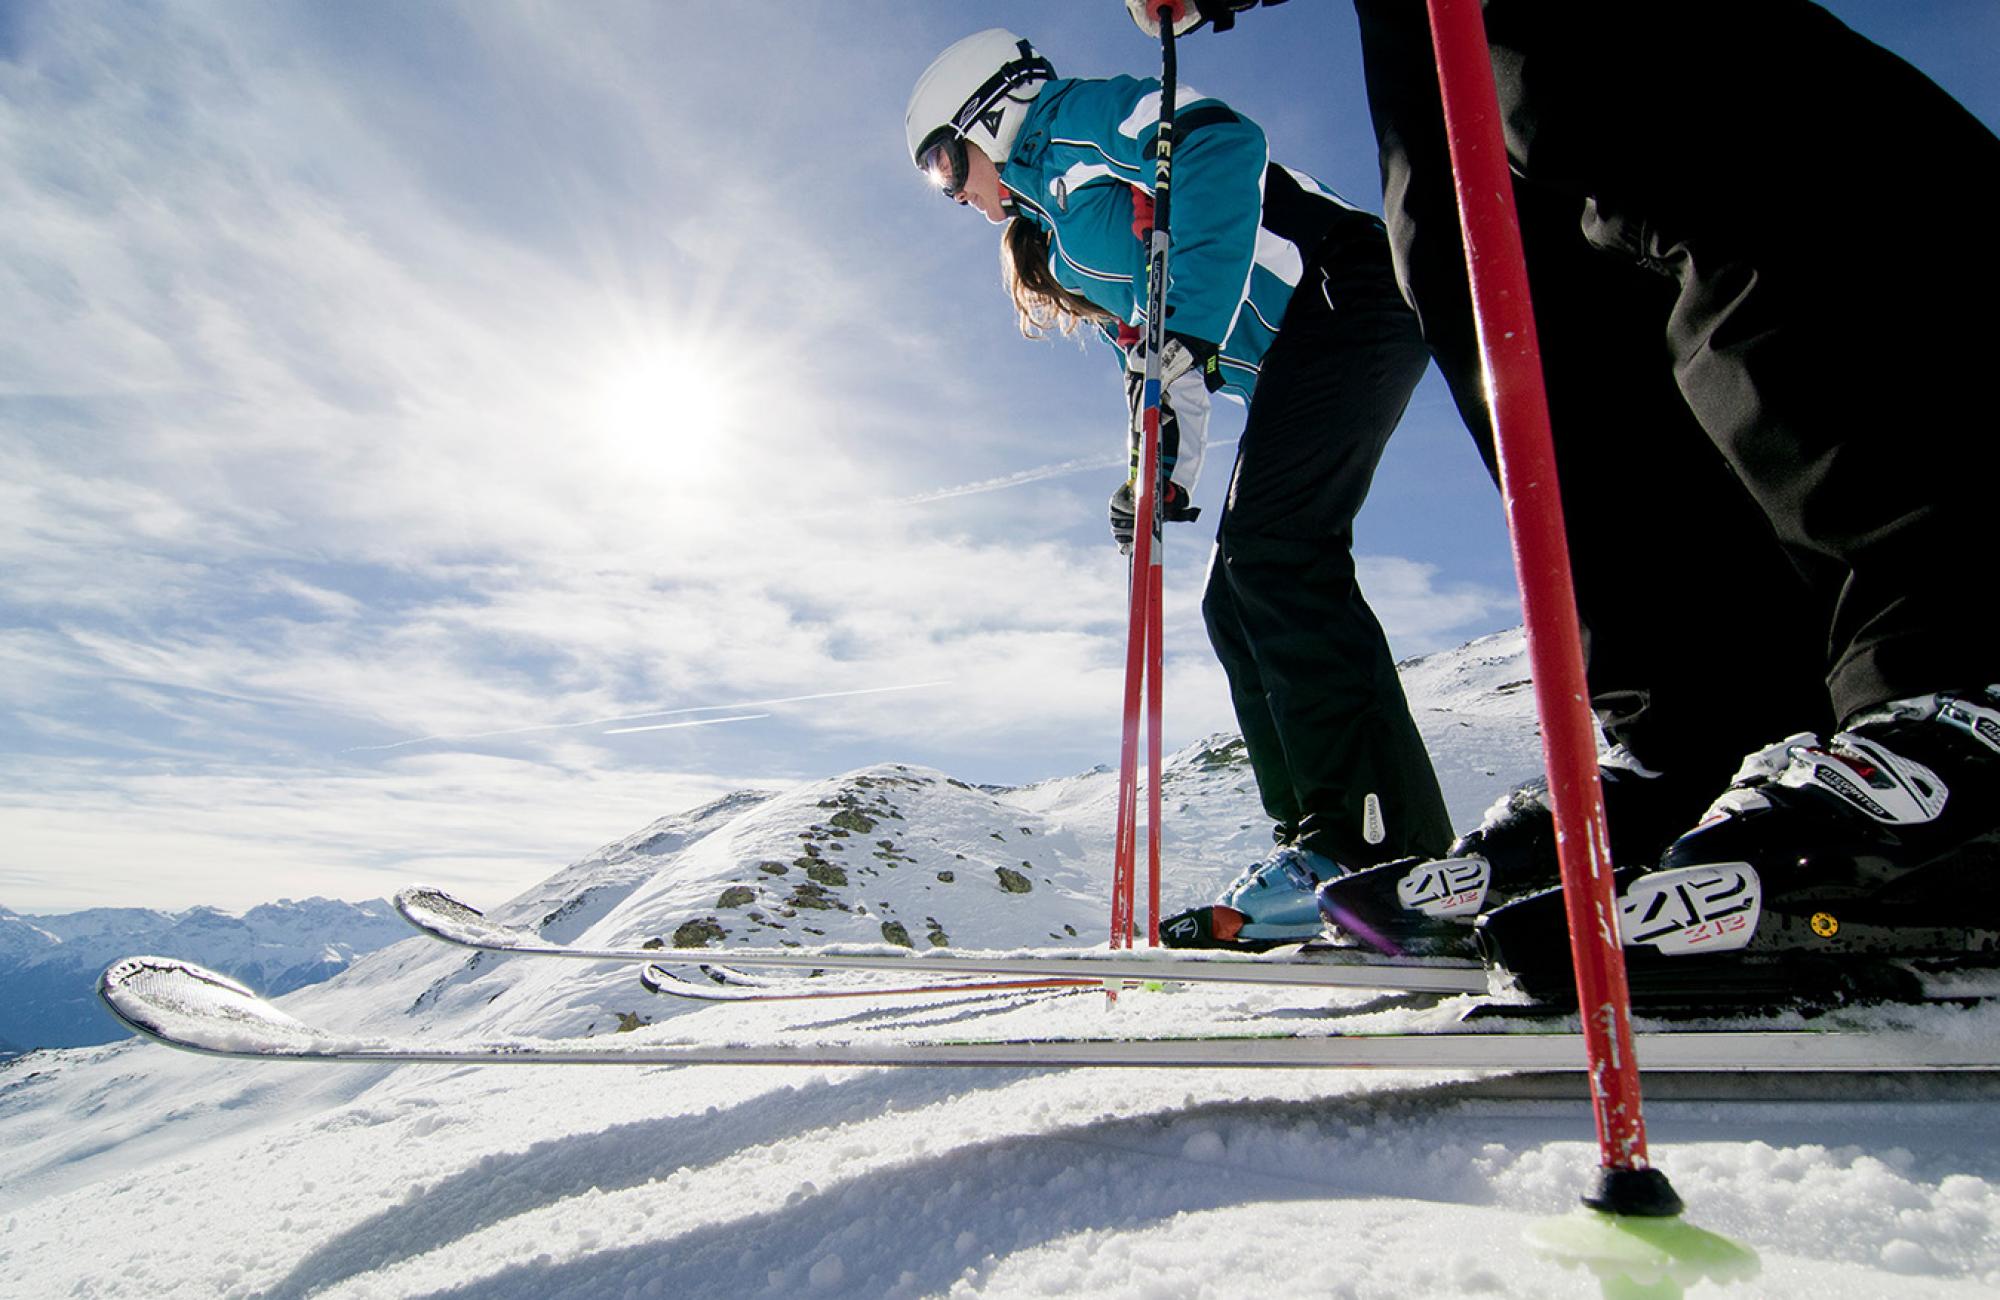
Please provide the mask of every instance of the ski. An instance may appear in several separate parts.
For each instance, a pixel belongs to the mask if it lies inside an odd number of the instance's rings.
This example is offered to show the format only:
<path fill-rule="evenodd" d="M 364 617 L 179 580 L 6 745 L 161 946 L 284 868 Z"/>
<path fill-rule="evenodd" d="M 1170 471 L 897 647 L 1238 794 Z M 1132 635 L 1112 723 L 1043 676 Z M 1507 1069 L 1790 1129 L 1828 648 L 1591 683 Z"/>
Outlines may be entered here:
<path fill-rule="evenodd" d="M 732 966 L 895 972 L 922 984 L 954 976 L 991 976 L 1012 979 L 1083 979 L 1101 982 L 1181 982 L 1380 989 L 1447 994 L 1484 994 L 1489 990 L 1486 969 L 1473 960 L 1441 958 L 1391 958 L 1349 949 L 1282 950 L 1260 954 L 1232 954 L 1211 950 L 1138 953 L 1133 950 L 1061 949 L 992 953 L 947 949 L 918 954 L 895 946 L 855 946 L 813 949 L 731 949 L 687 954 L 688 964 L 715 957 Z M 422 933 L 443 941 L 482 950 L 541 957 L 655 963 L 675 962 L 674 950 L 661 945 L 606 948 L 554 943 L 526 928 L 493 921 L 474 908 L 437 889 L 416 886 L 399 892 L 393 900 L 400 914 Z"/>
<path fill-rule="evenodd" d="M 714 1003 L 753 1003 L 868 998 L 885 999 L 1004 992 L 1065 991 L 1102 987 L 1105 981 L 1089 978 L 1024 979 L 981 979 L 976 977 L 908 985 L 857 986 L 850 984 L 832 988 L 816 988 L 804 979 L 769 985 L 744 985 L 726 980 L 697 981 L 656 962 L 641 968 L 640 981 L 649 992 L 694 1001 Z"/>
<path fill-rule="evenodd" d="M 619 1035 L 617 1040 L 431 1040 L 342 1035 L 296 1019 L 229 978 L 174 959 L 135 956 L 115 963 L 99 978 L 98 994 L 115 1017 L 146 1038 L 198 1054 L 248 1060 L 367 1064 L 534 1065 L 753 1065 L 927 1067 L 1364 1068 L 1430 1071 L 1473 1070 L 1582 1071 L 1586 1065 L 1581 1035 L 1565 1030 L 1293 1035 L 1230 1035 L 1178 1038 L 718 1043 L 675 1042 Z M 2000 1052 L 1976 1038 L 1909 1031 L 1856 1032 L 1741 1029 L 1636 1033 L 1638 1051 L 1648 1072 L 1911 1073 L 2000 1071 Z"/>

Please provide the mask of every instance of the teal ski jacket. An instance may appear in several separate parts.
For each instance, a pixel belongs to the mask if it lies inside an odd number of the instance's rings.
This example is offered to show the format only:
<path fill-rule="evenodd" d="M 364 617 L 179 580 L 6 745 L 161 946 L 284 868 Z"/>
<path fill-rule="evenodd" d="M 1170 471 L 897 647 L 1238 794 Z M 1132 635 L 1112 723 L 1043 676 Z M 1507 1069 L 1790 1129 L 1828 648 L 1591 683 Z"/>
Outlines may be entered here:
<path fill-rule="evenodd" d="M 1379 233 L 1380 219 L 1348 204 L 1311 176 L 1270 163 L 1263 129 L 1220 102 L 1182 86 L 1176 112 L 1166 329 L 1219 347 L 1223 390 L 1248 401 L 1306 262 L 1324 238 L 1346 223 L 1364 223 Z M 1105 334 L 1123 347 L 1144 327 L 1147 247 L 1161 90 L 1156 80 L 1120 76 L 1103 80 L 1057 79 L 1044 85 L 1027 114 L 1000 177 L 1014 197 L 1015 211 L 1049 232 L 1052 270 L 1058 282 L 1124 321 L 1129 329 Z"/>

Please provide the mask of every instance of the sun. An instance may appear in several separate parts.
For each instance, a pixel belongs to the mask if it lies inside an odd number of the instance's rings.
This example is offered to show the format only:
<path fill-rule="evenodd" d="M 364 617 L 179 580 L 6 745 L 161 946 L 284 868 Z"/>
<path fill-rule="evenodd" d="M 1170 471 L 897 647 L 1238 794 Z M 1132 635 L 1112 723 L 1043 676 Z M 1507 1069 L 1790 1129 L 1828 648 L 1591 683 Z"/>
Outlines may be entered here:
<path fill-rule="evenodd" d="M 702 349 L 658 343 L 626 353 L 604 369 L 589 403 L 588 421 L 608 457 L 634 476 L 689 485 L 710 483 L 726 472 L 739 439 L 734 436 L 743 410 L 730 366 L 716 364 Z"/>
<path fill-rule="evenodd" d="M 679 434 L 711 436 L 724 432 L 737 412 L 737 401 L 724 385 L 722 374 L 693 349 L 661 347 L 622 361 L 605 375 L 597 394 L 597 415 L 608 431 L 619 436 L 641 438 Z"/>

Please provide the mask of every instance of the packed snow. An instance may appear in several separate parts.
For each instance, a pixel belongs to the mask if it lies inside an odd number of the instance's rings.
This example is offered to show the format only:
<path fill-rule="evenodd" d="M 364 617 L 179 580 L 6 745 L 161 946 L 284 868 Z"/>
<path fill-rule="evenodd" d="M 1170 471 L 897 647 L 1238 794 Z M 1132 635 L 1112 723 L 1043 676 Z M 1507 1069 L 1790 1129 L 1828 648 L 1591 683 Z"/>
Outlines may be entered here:
<path fill-rule="evenodd" d="M 1525 1227 L 1571 1210 L 1597 1159 L 1589 1111 L 1579 1098 L 1506 1099 L 1492 1079 L 1397 1072 L 1132 1071 L 310 1066 L 215 1061 L 131 1042 L 28 1055 L 0 1068 L 0 1295 L 84 1297 L 1211 1296 L 1590 1296 L 1598 1283 L 1523 1246 Z M 581 860 L 491 913 L 563 941 L 660 944 L 663 955 L 721 957 L 740 944 L 859 942 L 962 947 L 1098 943 L 1103 935 L 1113 777 L 1103 771 L 1000 791 L 891 762 L 775 794 L 746 794 L 673 816 Z M 1763 1269 L 1738 1295 L 1989 1296 L 2000 1286 L 2000 1112 L 1978 1092 L 1684 1101 L 1662 1087 L 1648 1107 L 1653 1153 L 1690 1206 L 1689 1220 L 1756 1249 Z M 1275 1028 L 1339 1014 L 1387 1028 L 1447 1012 L 1365 993 L 1163 989 L 1101 994 L 966 995 L 902 1002 L 704 1006 L 647 994 L 629 967 L 488 956 L 411 937 L 280 1001 L 285 1012 L 338 1033 L 450 1039 L 635 1034 L 676 1041 L 790 1037 L 1152 1032 L 1198 1025 Z M 1535 742 L 1518 634 L 1405 665 L 1405 680 L 1460 825 L 1535 766 Z M 1269 842 L 1237 744 L 1220 736 L 1176 754 L 1164 779 L 1170 907 L 1200 900 Z M 1958 1028 L 1987 1033 L 1992 1021 L 1968 1011 Z"/>

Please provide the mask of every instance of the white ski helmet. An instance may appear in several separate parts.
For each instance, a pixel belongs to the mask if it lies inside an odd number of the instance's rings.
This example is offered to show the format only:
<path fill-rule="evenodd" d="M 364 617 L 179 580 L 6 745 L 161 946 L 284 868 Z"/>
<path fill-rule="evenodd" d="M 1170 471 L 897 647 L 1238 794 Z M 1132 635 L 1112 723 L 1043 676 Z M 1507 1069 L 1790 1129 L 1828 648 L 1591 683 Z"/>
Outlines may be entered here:
<path fill-rule="evenodd" d="M 918 79 L 906 111 L 906 136 L 912 162 L 922 169 L 926 153 L 942 141 L 960 138 L 979 148 L 996 166 L 1004 165 L 1029 105 L 1055 72 L 1049 62 L 1037 54 L 1028 41 L 1002 28 L 992 28 L 961 39 L 940 54 Z"/>

